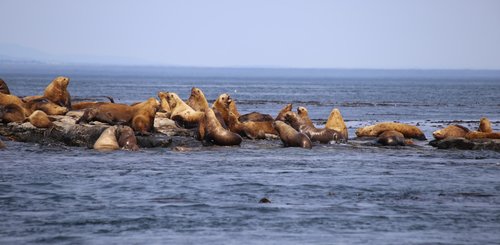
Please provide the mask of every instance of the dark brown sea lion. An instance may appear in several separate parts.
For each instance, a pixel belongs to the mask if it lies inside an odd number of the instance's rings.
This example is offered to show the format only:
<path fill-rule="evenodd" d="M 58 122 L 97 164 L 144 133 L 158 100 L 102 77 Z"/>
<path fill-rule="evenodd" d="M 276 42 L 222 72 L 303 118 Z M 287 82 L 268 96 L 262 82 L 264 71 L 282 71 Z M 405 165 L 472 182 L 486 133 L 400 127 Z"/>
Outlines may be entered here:
<path fill-rule="evenodd" d="M 484 117 L 480 119 L 480 124 L 478 130 L 480 132 L 489 133 L 493 132 L 491 125 L 491 123 L 488 118 Z"/>
<path fill-rule="evenodd" d="M 36 110 L 29 116 L 27 120 L 34 126 L 38 128 L 50 128 L 54 127 L 54 125 L 46 113 L 40 110 Z"/>
<path fill-rule="evenodd" d="M 340 109 L 334 108 L 331 112 L 326 123 L 325 128 L 327 128 L 335 130 L 341 133 L 345 139 L 348 139 L 348 130 L 343 118 L 339 110 Z"/>
<path fill-rule="evenodd" d="M 67 108 L 71 110 L 71 98 L 69 93 L 67 89 L 70 79 L 66 77 L 61 76 L 56 78 L 55 78 L 46 88 L 44 92 L 44 97 L 53 102 L 61 106 L 67 107 Z"/>
<path fill-rule="evenodd" d="M 166 98 L 172 111 L 171 115 L 171 119 L 175 121 L 179 126 L 186 128 L 190 128 L 197 127 L 198 123 L 204 115 L 204 112 L 196 111 L 189 106 L 182 100 L 179 97 L 176 93 L 170 92 L 166 92 Z"/>
<path fill-rule="evenodd" d="M 76 124 L 87 123 L 93 121 L 97 121 L 107 123 L 112 125 L 129 123 L 132 119 L 134 110 L 131 106 L 124 104 L 104 103 L 98 106 L 86 109 L 85 110 L 83 115 L 77 120 Z"/>
<path fill-rule="evenodd" d="M 433 132 L 433 137 L 438 140 L 440 140 L 451 137 L 465 137 L 465 136 L 470 130 L 467 128 L 463 126 L 459 125 L 450 125 L 443 129 L 437 130 Z"/>
<path fill-rule="evenodd" d="M 231 131 L 240 134 L 241 136 L 245 136 L 251 139 L 266 139 L 266 134 L 270 134 L 277 135 L 277 133 L 273 126 L 271 122 L 267 121 L 252 121 L 240 122 L 236 115 L 231 112 L 229 114 L 229 124 L 228 126 Z"/>
<path fill-rule="evenodd" d="M 116 131 L 118 142 L 119 147 L 126 150 L 135 151 L 139 150 L 139 148 L 137 144 L 137 139 L 134 132 L 132 128 L 127 126 L 118 126 L 116 130 Z"/>
<path fill-rule="evenodd" d="M 116 130 L 117 126 L 111 126 L 102 132 L 100 136 L 94 144 L 93 148 L 96 150 L 103 151 L 110 151 L 117 150 L 120 148 L 116 137 Z"/>
<path fill-rule="evenodd" d="M 35 99 L 26 101 L 25 106 L 25 108 L 32 112 L 37 111 L 35 110 L 40 110 L 44 112 L 48 115 L 65 115 L 68 111 L 67 107 L 60 106 L 52 102 L 47 99 L 42 97 L 42 98 Z"/>
<path fill-rule="evenodd" d="M 400 123 L 388 122 L 379 123 L 374 125 L 364 127 L 356 129 L 356 135 L 359 137 L 376 137 L 385 131 L 392 130 L 397 131 L 401 133 L 407 138 L 412 138 L 420 140 L 426 140 L 425 134 L 416 126 Z"/>
<path fill-rule="evenodd" d="M 3 123 L 18 122 L 23 122 L 26 118 L 25 113 L 25 109 L 22 107 L 16 104 L 8 104 L 6 105 L 0 105 L 0 118 Z"/>
<path fill-rule="evenodd" d="M 223 128 L 220 123 L 217 119 L 215 114 L 213 110 L 209 108 L 204 112 L 205 116 L 202 123 L 205 127 L 204 128 L 204 136 L 202 137 L 205 141 L 216 145 L 227 146 L 237 145 L 241 144 L 242 140 L 241 136 L 228 130 Z"/>
<path fill-rule="evenodd" d="M 347 140 L 340 133 L 334 130 L 325 128 L 321 129 L 316 128 L 308 126 L 296 113 L 291 112 L 287 112 L 285 115 L 286 122 L 287 122 L 296 130 L 305 134 L 310 138 L 312 142 L 319 142 L 325 144 L 332 142 L 341 143 L 339 142 L 344 142 Z"/>
<path fill-rule="evenodd" d="M 281 139 L 285 147 L 300 147 L 310 149 L 312 148 L 312 144 L 311 141 L 308 136 L 307 136 L 303 133 L 299 132 L 289 125 L 282 121 L 278 120 L 276 120 L 273 124 L 273 125 Z"/>
<path fill-rule="evenodd" d="M 4 80 L 0 78 L 0 93 L 6 94 L 10 94 L 10 91 L 7 85 Z"/>
<path fill-rule="evenodd" d="M 276 118 L 275 119 L 276 121 L 280 120 L 278 121 L 285 121 L 285 115 L 287 112 L 291 112 L 292 110 L 292 104 L 288 104 L 280 110 Z"/>
<path fill-rule="evenodd" d="M 377 141 L 379 143 L 382 145 L 387 146 L 405 146 L 407 142 L 403 134 L 397 131 L 393 130 L 387 130 L 389 131 L 385 131 L 378 136 Z"/>

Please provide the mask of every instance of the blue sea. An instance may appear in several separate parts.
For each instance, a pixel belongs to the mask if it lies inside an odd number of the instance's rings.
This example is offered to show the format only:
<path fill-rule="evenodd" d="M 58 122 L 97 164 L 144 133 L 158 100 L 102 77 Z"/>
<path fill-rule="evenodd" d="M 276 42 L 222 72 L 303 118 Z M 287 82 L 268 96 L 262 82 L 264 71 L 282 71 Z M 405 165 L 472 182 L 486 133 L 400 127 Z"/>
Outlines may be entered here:
<path fill-rule="evenodd" d="M 240 147 L 195 147 L 184 153 L 168 148 L 142 149 L 138 152 L 117 151 L 110 153 L 101 153 L 88 148 L 16 142 L 2 137 L 8 148 L 0 151 L 0 244 L 46 243 L 75 244 L 494 244 L 500 242 L 500 152 L 488 151 L 438 150 L 428 145 L 428 141 L 417 141 L 415 146 L 394 148 L 380 147 L 356 143 L 354 131 L 358 127 L 384 121 L 396 121 L 418 125 L 430 140 L 434 130 L 457 123 L 476 130 L 480 118 L 486 116 L 492 121 L 494 130 L 500 131 L 500 73 L 493 71 L 434 71 L 416 70 L 394 71 L 343 70 L 243 69 L 28 65 L 0 65 L 0 77 L 6 81 L 12 93 L 21 96 L 42 94 L 45 87 L 56 76 L 63 75 L 71 78 L 68 90 L 75 99 L 95 98 L 99 96 L 112 96 L 117 103 L 132 103 L 155 97 L 158 91 L 173 91 L 186 100 L 193 86 L 201 88 L 211 103 L 220 93 L 229 93 L 236 101 L 241 113 L 257 111 L 274 115 L 286 104 L 307 107 L 314 123 L 321 128 L 333 108 L 339 108 L 349 128 L 350 142 L 346 144 L 314 145 L 312 150 L 284 148 L 279 140 L 244 141 Z M 272 201 L 267 204 L 258 203 L 264 196 Z"/>

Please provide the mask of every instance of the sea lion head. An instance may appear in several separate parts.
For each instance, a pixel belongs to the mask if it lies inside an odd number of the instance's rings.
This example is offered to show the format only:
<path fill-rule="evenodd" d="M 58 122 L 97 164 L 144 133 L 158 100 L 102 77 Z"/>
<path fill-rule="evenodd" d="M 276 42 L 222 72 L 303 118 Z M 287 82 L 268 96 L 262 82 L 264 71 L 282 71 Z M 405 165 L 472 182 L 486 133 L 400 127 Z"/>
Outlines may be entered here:
<path fill-rule="evenodd" d="M 116 130 L 118 142 L 119 146 L 123 149 L 134 151 L 140 150 L 137 144 L 137 139 L 134 132 L 132 128 L 128 126 L 118 126 L 117 130 Z"/>
<path fill-rule="evenodd" d="M 165 92 L 166 98 L 167 101 L 170 107 L 171 108 L 175 108 L 177 105 L 179 100 L 180 100 L 179 96 L 175 93 L 171 92 Z"/>
<path fill-rule="evenodd" d="M 59 86 L 63 89 L 67 89 L 67 87 L 69 84 L 70 79 L 68 77 L 60 76 L 58 77 L 56 77 L 53 81 Z"/>
<path fill-rule="evenodd" d="M 285 121 L 285 118 L 284 117 L 287 112 L 291 112 L 292 108 L 292 104 L 290 104 L 292 103 L 288 104 L 284 107 L 282 108 L 278 114 L 278 115 L 275 120 L 278 121 Z"/>
<path fill-rule="evenodd" d="M 0 78 L 0 93 L 6 94 L 10 94 L 10 91 L 7 85 L 4 80 Z"/>
<path fill-rule="evenodd" d="M 308 110 L 304 107 L 300 106 L 297 108 L 297 112 L 299 116 L 308 116 Z"/>
<path fill-rule="evenodd" d="M 489 133 L 493 132 L 491 125 L 491 123 L 488 118 L 484 117 L 483 116 L 480 120 L 480 123 L 478 131 L 482 132 Z"/>

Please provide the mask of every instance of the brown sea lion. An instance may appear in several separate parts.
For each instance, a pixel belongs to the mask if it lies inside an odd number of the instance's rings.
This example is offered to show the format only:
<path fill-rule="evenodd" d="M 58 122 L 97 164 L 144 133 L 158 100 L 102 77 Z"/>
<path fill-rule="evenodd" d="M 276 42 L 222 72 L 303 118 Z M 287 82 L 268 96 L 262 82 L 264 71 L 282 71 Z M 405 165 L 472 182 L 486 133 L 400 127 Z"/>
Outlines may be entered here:
<path fill-rule="evenodd" d="M 103 131 L 100 136 L 95 143 L 93 147 L 95 150 L 104 151 L 110 151 L 117 150 L 120 148 L 116 137 L 116 130 L 117 126 L 111 126 Z"/>
<path fill-rule="evenodd" d="M 308 110 L 304 107 L 300 106 L 297 109 L 297 113 L 298 115 L 303 121 L 306 125 L 311 127 L 315 127 L 313 123 L 308 114 Z"/>
<path fill-rule="evenodd" d="M 52 102 L 47 99 L 42 97 L 37 99 L 30 100 L 25 102 L 25 108 L 32 112 L 37 111 L 35 110 L 40 110 L 44 112 L 48 115 L 65 115 L 68 111 L 67 107 L 60 106 Z"/>
<path fill-rule="evenodd" d="M 299 132 L 289 125 L 282 121 L 278 120 L 276 120 L 273 124 L 273 125 L 281 139 L 285 147 L 300 147 L 310 149 L 312 148 L 312 144 L 311 141 L 308 136 L 307 136 L 303 133 Z"/>
<path fill-rule="evenodd" d="M 4 80 L 0 78 L 0 93 L 6 94 L 10 94 L 10 91 L 7 85 Z"/>
<path fill-rule="evenodd" d="M 97 121 L 107 123 L 112 125 L 129 123 L 132 119 L 134 110 L 131 106 L 124 104 L 105 103 L 98 106 L 90 108 L 85 109 L 83 114 L 76 122 L 77 124 L 88 123 L 92 121 Z"/>
<path fill-rule="evenodd" d="M 232 100 L 229 95 L 230 94 L 224 93 L 220 95 L 219 95 L 217 99 L 214 102 L 212 106 L 212 109 L 220 113 L 225 123 L 228 124 L 229 122 L 229 105 Z M 238 116 L 239 114 L 234 113 Z"/>
<path fill-rule="evenodd" d="M 484 117 L 483 116 L 480 120 L 480 124 L 478 130 L 480 132 L 489 133 L 493 132 L 491 125 L 491 123 L 488 118 Z"/>
<path fill-rule="evenodd" d="M 469 131 L 465 136 L 465 138 L 470 140 L 475 139 L 500 139 L 500 132 L 490 132 L 490 133 L 475 131 Z"/>
<path fill-rule="evenodd" d="M 134 132 L 132 128 L 127 126 L 118 126 L 116 130 L 116 132 L 118 140 L 118 144 L 121 149 L 129 150 L 131 151 L 135 151 L 139 150 L 139 148 L 137 144 L 137 139 Z"/>
<path fill-rule="evenodd" d="M 200 119 L 205 116 L 203 112 L 196 111 L 189 106 L 182 100 L 179 97 L 176 93 L 171 92 L 167 92 L 167 100 L 172 111 L 171 115 L 171 119 L 175 121 L 179 126 L 186 128 L 192 128 L 197 126 Z"/>
<path fill-rule="evenodd" d="M 190 107 L 196 111 L 204 111 L 207 107 L 208 109 L 209 105 L 205 96 L 201 89 L 194 87 L 191 89 L 191 93 L 187 103 Z"/>
<path fill-rule="evenodd" d="M 343 118 L 339 110 L 340 109 L 334 108 L 331 112 L 326 123 L 325 128 L 327 128 L 335 130 L 341 133 L 345 139 L 348 139 L 348 130 Z"/>
<path fill-rule="evenodd" d="M 241 136 L 245 136 L 251 139 L 266 139 L 266 134 L 270 134 L 277 135 L 277 133 L 273 126 L 273 124 L 269 121 L 252 121 L 240 122 L 236 115 L 231 112 L 229 114 L 229 124 L 228 126 L 231 131 L 240 134 Z"/>
<path fill-rule="evenodd" d="M 165 92 L 158 92 L 158 96 L 160 99 L 160 107 L 159 112 L 167 113 L 166 114 L 169 119 L 171 115 L 171 109 L 169 105 L 166 96 L 167 98 L 167 93 Z"/>
<path fill-rule="evenodd" d="M 26 118 L 25 113 L 25 109 L 22 107 L 16 104 L 8 104 L 6 105 L 0 105 L 0 118 L 3 123 L 18 122 L 23 122 Z"/>
<path fill-rule="evenodd" d="M 208 107 L 204 114 L 205 115 L 201 125 L 205 126 L 202 138 L 207 142 L 217 145 L 224 146 L 228 146 L 237 145 L 241 144 L 242 140 L 241 136 L 228 130 L 223 128 L 220 123 L 217 119 L 215 114 L 213 110 Z M 200 136 L 203 133 L 199 132 Z"/>
<path fill-rule="evenodd" d="M 131 123 L 133 130 L 139 134 L 148 135 L 154 128 L 154 119 L 157 111 L 160 105 L 158 101 L 154 98 L 150 98 L 146 101 L 132 106 L 132 111 L 133 115 Z"/>
<path fill-rule="evenodd" d="M 342 135 L 342 134 L 334 130 L 325 128 L 320 129 L 313 127 L 308 126 L 296 113 L 291 112 L 287 112 L 285 115 L 286 122 L 287 122 L 296 130 L 305 134 L 309 137 L 312 142 L 319 142 L 325 144 L 332 142 L 340 143 L 341 142 L 345 142 L 346 140 Z"/>
<path fill-rule="evenodd" d="M 24 101 L 23 101 L 18 97 L 14 95 L 0 93 L 0 105 L 1 105 L 5 106 L 10 104 L 14 104 L 22 108 L 23 114 L 24 112 L 25 117 L 29 116 L 31 113 L 32 112 L 26 109 Z"/>
<path fill-rule="evenodd" d="M 389 131 L 385 131 L 378 136 L 377 141 L 380 144 L 386 146 L 404 146 L 408 144 L 406 143 L 410 144 L 411 141 L 407 141 L 402 133 L 399 132 L 394 130 L 387 130 Z"/>
<path fill-rule="evenodd" d="M 36 110 L 29 116 L 27 120 L 34 126 L 38 128 L 52 128 L 54 125 L 46 113 L 40 110 Z"/>
<path fill-rule="evenodd" d="M 288 104 L 280 110 L 276 118 L 275 119 L 276 121 L 280 120 L 278 121 L 285 121 L 285 115 L 287 112 L 291 112 L 292 110 L 292 104 Z"/>
<path fill-rule="evenodd" d="M 397 131 L 401 133 L 407 138 L 412 138 L 420 140 L 426 140 L 425 134 L 416 126 L 400 123 L 388 122 L 379 123 L 374 125 L 358 128 L 356 131 L 356 135 L 359 137 L 376 137 L 385 131 L 392 130 Z"/>
<path fill-rule="evenodd" d="M 433 137 L 438 140 L 440 140 L 451 137 L 465 137 L 465 136 L 470 130 L 467 128 L 463 126 L 459 125 L 450 125 L 445 128 L 437 130 L 433 132 Z"/>
<path fill-rule="evenodd" d="M 46 87 L 46 88 L 43 96 L 49 100 L 61 106 L 67 107 L 67 108 L 71 110 L 71 98 L 69 93 L 67 89 L 70 79 L 66 77 L 60 76 L 56 78 Z"/>

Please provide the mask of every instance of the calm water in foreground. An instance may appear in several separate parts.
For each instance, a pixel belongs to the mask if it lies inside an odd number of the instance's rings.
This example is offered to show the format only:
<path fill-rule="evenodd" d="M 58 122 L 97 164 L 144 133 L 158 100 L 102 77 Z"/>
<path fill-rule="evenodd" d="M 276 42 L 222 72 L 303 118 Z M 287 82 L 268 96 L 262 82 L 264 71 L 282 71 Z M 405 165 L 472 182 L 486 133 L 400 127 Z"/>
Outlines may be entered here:
<path fill-rule="evenodd" d="M 315 145 L 312 150 L 282 148 L 280 140 L 246 141 L 239 147 L 211 147 L 195 148 L 188 152 L 176 152 L 168 148 L 144 149 L 139 152 L 123 152 L 102 153 L 85 148 L 43 145 L 6 141 L 7 148 L 0 151 L 0 244 L 32 243 L 105 244 L 113 243 L 272 244 L 337 244 L 341 243 L 398 244 L 442 243 L 447 244 L 491 244 L 500 242 L 500 153 L 491 151 L 436 150 L 423 141 L 412 147 L 388 148 L 362 145 L 355 141 L 340 145 Z M 349 126 L 350 138 L 354 137 L 354 128 L 380 121 L 398 121 L 419 124 L 430 140 L 433 131 L 458 119 L 462 125 L 475 128 L 480 117 L 487 116 L 493 121 L 494 130 L 500 130 L 500 79 L 443 78 L 398 79 L 392 78 L 344 78 L 272 77 L 220 76 L 123 75 L 103 72 L 38 74 L 13 73 L 3 70 L 1 76 L 9 85 L 12 93 L 19 95 L 39 95 L 55 75 L 69 75 L 72 79 L 68 90 L 76 98 L 86 98 L 101 95 L 113 96 L 117 102 L 128 103 L 144 100 L 160 91 L 175 91 L 186 99 L 192 86 L 200 87 L 212 102 L 220 93 L 228 92 L 236 99 L 241 112 L 260 111 L 274 115 L 287 103 L 306 106 L 318 125 L 323 124 L 333 106 L 340 109 Z M 273 203 L 259 204 L 261 197 L 268 197 Z"/>

